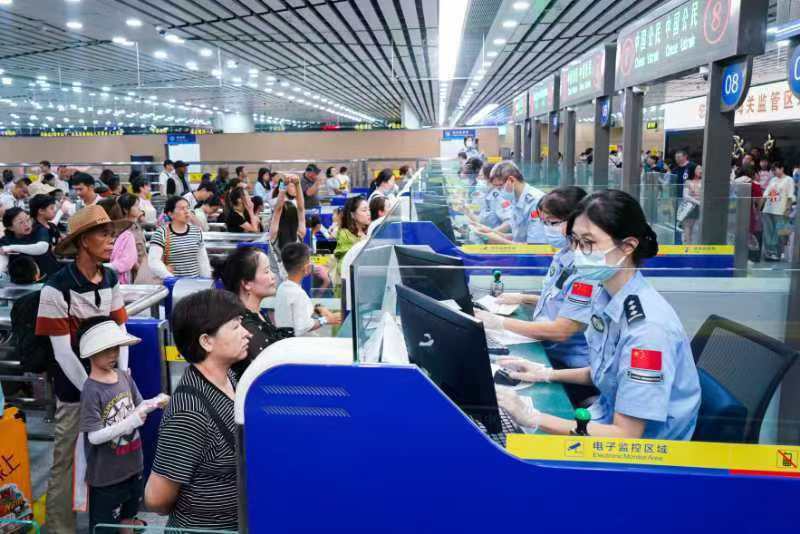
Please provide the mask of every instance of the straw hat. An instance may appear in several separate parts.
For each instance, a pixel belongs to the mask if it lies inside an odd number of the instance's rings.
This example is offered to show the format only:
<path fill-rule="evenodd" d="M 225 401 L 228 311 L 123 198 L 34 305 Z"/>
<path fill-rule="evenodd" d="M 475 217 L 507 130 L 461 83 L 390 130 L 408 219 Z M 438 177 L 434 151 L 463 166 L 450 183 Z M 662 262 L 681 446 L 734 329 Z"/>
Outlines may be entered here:
<path fill-rule="evenodd" d="M 79 210 L 69 218 L 68 231 L 68 235 L 58 243 L 55 248 L 56 253 L 63 256 L 72 256 L 77 254 L 77 248 L 76 241 L 79 236 L 86 232 L 101 226 L 108 225 L 112 225 L 116 234 L 120 233 L 127 229 L 132 225 L 132 221 L 122 220 L 112 221 L 104 209 L 98 205 L 90 205 Z"/>
<path fill-rule="evenodd" d="M 47 195 L 51 193 L 57 189 L 57 188 L 43 182 L 40 180 L 32 183 L 29 187 L 29 193 L 30 197 L 32 197 L 40 194 Z"/>

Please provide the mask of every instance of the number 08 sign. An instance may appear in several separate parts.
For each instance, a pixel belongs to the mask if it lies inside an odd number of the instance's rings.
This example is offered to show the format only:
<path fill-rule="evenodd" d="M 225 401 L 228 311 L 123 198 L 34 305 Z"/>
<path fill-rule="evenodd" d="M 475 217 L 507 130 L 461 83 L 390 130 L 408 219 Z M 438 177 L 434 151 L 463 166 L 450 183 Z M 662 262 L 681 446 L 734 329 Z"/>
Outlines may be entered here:
<path fill-rule="evenodd" d="M 643 18 L 622 29 L 618 37 L 615 88 L 619 89 L 671 77 L 709 63 L 739 56 L 763 53 L 766 39 L 766 21 L 769 0 L 675 0 L 659 7 Z"/>

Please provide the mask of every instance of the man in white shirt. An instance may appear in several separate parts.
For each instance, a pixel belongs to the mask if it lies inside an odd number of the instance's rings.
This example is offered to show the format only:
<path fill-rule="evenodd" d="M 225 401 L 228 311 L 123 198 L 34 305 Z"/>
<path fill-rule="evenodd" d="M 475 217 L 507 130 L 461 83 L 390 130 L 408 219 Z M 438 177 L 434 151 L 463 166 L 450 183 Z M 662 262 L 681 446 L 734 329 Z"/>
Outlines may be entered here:
<path fill-rule="evenodd" d="M 205 201 L 215 193 L 215 186 L 210 182 L 201 182 L 196 190 L 185 193 L 182 198 L 186 199 L 189 204 L 189 209 L 193 210 L 201 203 Z"/>
<path fill-rule="evenodd" d="M 793 178 L 785 174 L 783 162 L 777 161 L 772 166 L 774 177 L 770 182 L 763 195 L 764 205 L 762 210 L 763 218 L 763 230 L 764 258 L 768 261 L 780 261 L 783 245 L 779 230 L 788 223 L 789 217 L 795 197 L 795 186 Z"/>
<path fill-rule="evenodd" d="M 339 170 L 338 178 L 341 190 L 345 192 L 345 193 L 350 190 L 350 179 L 347 173 L 349 168 L 342 166 Z"/>
<path fill-rule="evenodd" d="M 173 161 L 169 159 L 166 159 L 163 164 L 163 170 L 159 176 L 159 191 L 161 195 L 167 195 L 167 186 L 168 182 L 171 178 L 176 180 L 177 176 L 175 170 Z"/>
<path fill-rule="evenodd" d="M 6 210 L 14 207 L 18 207 L 24 210 L 28 210 L 27 200 L 29 196 L 28 181 L 26 178 L 21 178 L 13 184 L 14 185 L 10 192 L 5 192 L 0 195 L 0 209 L 4 214 Z"/>
<path fill-rule="evenodd" d="M 310 298 L 302 288 L 301 283 L 303 278 L 310 275 L 312 271 L 312 265 L 310 261 L 310 251 L 304 243 L 291 243 L 284 246 L 281 252 L 281 260 L 289 278 L 281 283 L 276 293 L 275 318 L 276 327 L 283 328 L 290 327 L 294 329 L 295 336 L 315 335 L 312 333 L 327 324 L 337 325 L 341 323 L 341 314 L 331 312 L 322 306 L 314 307 Z"/>

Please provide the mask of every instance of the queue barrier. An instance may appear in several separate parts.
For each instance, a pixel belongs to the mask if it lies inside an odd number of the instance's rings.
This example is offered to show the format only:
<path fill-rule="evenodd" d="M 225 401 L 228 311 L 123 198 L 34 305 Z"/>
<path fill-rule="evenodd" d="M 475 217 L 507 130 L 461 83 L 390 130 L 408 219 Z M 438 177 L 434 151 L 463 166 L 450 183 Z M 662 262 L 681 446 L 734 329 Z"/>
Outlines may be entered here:
<path fill-rule="evenodd" d="M 741 476 L 726 469 L 643 465 L 584 464 L 545 460 L 523 460 L 490 441 L 418 368 L 407 366 L 304 363 L 275 365 L 257 375 L 246 389 L 237 390 L 237 406 L 244 406 L 241 415 L 237 412 L 241 448 L 242 496 L 240 527 L 244 533 L 269 531 L 284 532 L 493 532 L 503 520 L 532 524 L 543 531 L 563 529 L 566 519 L 578 530 L 613 533 L 645 528 L 650 532 L 667 533 L 692 531 L 702 526 L 703 532 L 789 532 L 796 528 L 793 511 L 800 480 L 778 476 Z M 672 503 L 682 503 L 670 513 L 659 512 Z M 557 439 L 558 449 L 564 455 L 565 438 Z M 679 447 L 697 448 L 705 444 L 680 443 Z M 514 448 L 514 440 L 531 438 L 510 436 Z"/>

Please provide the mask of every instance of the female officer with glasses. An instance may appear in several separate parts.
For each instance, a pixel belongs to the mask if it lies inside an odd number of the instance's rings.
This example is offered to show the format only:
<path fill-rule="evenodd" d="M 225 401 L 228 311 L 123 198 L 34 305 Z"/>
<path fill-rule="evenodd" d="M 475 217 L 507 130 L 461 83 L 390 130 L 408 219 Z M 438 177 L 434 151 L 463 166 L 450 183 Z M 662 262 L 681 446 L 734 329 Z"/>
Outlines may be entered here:
<path fill-rule="evenodd" d="M 592 421 L 588 426 L 589 435 L 616 437 L 687 440 L 692 438 L 700 402 L 700 385 L 688 338 L 679 319 L 671 306 L 645 279 L 638 269 L 643 260 L 656 256 L 658 249 L 657 238 L 645 219 L 642 209 L 634 198 L 622 191 L 608 190 L 586 197 L 569 220 L 567 231 L 572 237 L 578 280 L 601 284 L 592 290 L 590 325 L 586 332 L 590 365 L 580 369 L 553 370 L 544 378 L 564 383 L 594 385 L 600 392 L 600 398 L 591 407 Z M 498 393 L 498 401 L 521 425 L 554 434 L 568 434 L 576 428 L 575 422 L 542 413 L 511 391 L 503 390 Z M 542 381 L 541 370 L 527 362 L 516 362 L 515 369 L 531 382 Z"/>
<path fill-rule="evenodd" d="M 504 304 L 531 304 L 536 306 L 531 321 L 505 318 L 476 309 L 476 316 L 490 329 L 498 330 L 505 329 L 533 339 L 541 340 L 554 369 L 583 368 L 589 365 L 588 347 L 583 333 L 590 321 L 591 295 L 593 288 L 590 284 L 575 281 L 574 254 L 566 234 L 567 221 L 587 193 L 579 187 L 569 186 L 553 190 L 542 198 L 538 207 L 547 242 L 558 250 L 554 255 L 542 285 L 541 295 L 513 293 L 504 293 L 497 301 Z M 572 402 L 577 405 L 597 392 L 593 388 L 570 385 L 566 388 Z M 529 364 L 537 369 L 541 380 L 547 381 L 552 369 L 543 365 Z M 513 378 L 525 380 L 524 374 L 512 370 L 509 374 Z M 514 369 L 514 362 L 503 361 L 509 368 Z"/>

